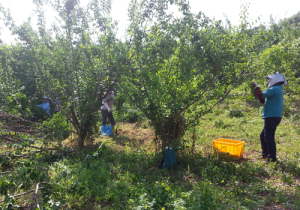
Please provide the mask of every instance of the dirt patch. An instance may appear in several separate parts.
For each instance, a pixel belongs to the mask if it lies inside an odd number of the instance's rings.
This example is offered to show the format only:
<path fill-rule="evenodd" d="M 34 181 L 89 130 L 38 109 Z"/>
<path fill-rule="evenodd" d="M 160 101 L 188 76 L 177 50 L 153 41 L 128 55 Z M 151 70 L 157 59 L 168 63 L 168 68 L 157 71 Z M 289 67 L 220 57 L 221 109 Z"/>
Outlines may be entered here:
<path fill-rule="evenodd" d="M 90 141 L 86 141 L 84 149 L 89 151 L 93 151 L 97 149 L 97 145 L 102 142 L 106 142 L 110 145 L 113 145 L 114 149 L 118 151 L 124 150 L 125 146 L 126 146 L 132 149 L 137 149 L 142 148 L 148 151 L 154 151 L 155 147 L 153 141 L 155 135 L 155 131 L 150 128 L 146 128 L 139 125 L 135 123 L 117 123 L 118 132 L 118 136 L 105 136 L 95 135 L 94 140 Z M 69 147 L 74 149 L 78 149 L 77 142 L 77 135 L 71 134 L 68 138 L 61 142 L 64 147 Z"/>
<path fill-rule="evenodd" d="M 77 148 L 77 135 L 71 134 L 68 138 L 61 142 L 64 147 Z"/>
<path fill-rule="evenodd" d="M 287 209 L 285 208 L 280 205 L 276 205 L 272 206 L 264 207 L 263 210 L 283 210 Z"/>

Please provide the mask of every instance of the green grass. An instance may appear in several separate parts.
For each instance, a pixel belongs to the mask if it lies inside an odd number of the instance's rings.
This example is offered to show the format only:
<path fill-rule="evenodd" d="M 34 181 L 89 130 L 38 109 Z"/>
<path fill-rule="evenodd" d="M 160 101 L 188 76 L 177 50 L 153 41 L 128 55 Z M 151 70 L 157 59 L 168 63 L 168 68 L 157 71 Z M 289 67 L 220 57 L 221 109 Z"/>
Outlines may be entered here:
<path fill-rule="evenodd" d="M 46 208 L 59 209 L 219 209 L 269 209 L 273 208 L 282 209 L 300 209 L 300 146 L 299 111 L 294 99 L 286 97 L 285 108 L 285 116 L 278 128 L 276 134 L 277 152 L 281 164 L 266 164 L 261 160 L 256 159 L 261 153 L 259 135 L 264 123 L 260 117 L 262 108 L 257 102 L 244 99 L 237 93 L 231 95 L 229 99 L 211 113 L 202 118 L 196 129 L 196 137 L 192 135 L 192 128 L 186 132 L 184 138 L 187 142 L 185 152 L 177 153 L 178 167 L 171 170 L 158 169 L 158 163 L 162 155 L 153 152 L 153 131 L 149 126 L 134 124 L 119 123 L 120 137 L 98 137 L 93 145 L 88 145 L 85 150 L 64 158 L 49 159 L 50 155 L 41 155 L 29 160 L 16 160 L 10 170 L 26 167 L 27 173 L 23 174 L 19 171 L 1 175 L 2 189 L 4 180 L 13 180 L 14 184 L 9 189 L 9 194 L 15 194 L 35 188 L 35 182 L 46 182 L 51 184 L 39 192 L 44 194 L 44 198 L 39 194 L 39 200 Z M 227 138 L 245 141 L 244 160 L 229 160 L 215 158 L 212 154 L 212 141 L 219 138 Z M 13 204 L 30 205 L 35 202 L 31 196 L 15 200 Z M 195 137 L 195 145 L 194 152 L 191 147 Z M 36 170 L 37 176 L 29 175 Z M 25 183 L 26 187 L 18 186 Z M 5 209 L 6 202 L 1 206 Z"/>

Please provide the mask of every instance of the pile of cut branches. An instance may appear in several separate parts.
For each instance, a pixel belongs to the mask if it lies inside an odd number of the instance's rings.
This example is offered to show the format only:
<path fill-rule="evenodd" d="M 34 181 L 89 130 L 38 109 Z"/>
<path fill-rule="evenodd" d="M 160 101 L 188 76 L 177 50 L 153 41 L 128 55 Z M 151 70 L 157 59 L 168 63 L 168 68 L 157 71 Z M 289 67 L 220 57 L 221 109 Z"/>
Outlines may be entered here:
<path fill-rule="evenodd" d="M 49 140 L 53 134 L 52 129 L 38 123 L 27 120 L 17 116 L 8 114 L 0 110 L 0 139 L 1 143 L 0 152 L 0 203 L 1 207 L 5 208 L 17 207 L 16 200 L 28 195 L 32 194 L 32 198 L 30 206 L 27 207 L 31 209 L 40 208 L 40 203 L 43 198 L 44 201 L 46 193 L 48 196 L 52 193 L 48 190 L 54 188 L 56 183 L 48 183 L 47 174 L 47 166 L 57 159 L 68 156 L 76 151 L 55 144 Z"/>

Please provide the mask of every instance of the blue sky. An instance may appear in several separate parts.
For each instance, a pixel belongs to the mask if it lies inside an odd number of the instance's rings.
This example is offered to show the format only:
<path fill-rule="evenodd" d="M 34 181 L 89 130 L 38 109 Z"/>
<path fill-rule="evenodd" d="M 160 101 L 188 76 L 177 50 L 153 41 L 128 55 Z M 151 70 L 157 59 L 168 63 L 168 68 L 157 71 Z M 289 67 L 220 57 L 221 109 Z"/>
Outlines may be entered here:
<path fill-rule="evenodd" d="M 259 16 L 261 21 L 267 23 L 270 19 L 270 14 L 277 20 L 292 16 L 293 15 L 300 11 L 300 0 L 287 0 L 281 1 L 277 0 L 249 0 L 246 2 L 250 2 L 249 11 L 249 19 L 256 20 Z M 200 11 L 204 12 L 208 17 L 215 17 L 215 19 L 224 19 L 224 14 L 228 17 L 231 23 L 235 25 L 239 23 L 239 16 L 241 3 L 246 1 L 236 0 L 189 0 L 193 12 L 196 13 Z M 34 8 L 33 0 L 1 0 L 0 4 L 7 8 L 10 8 L 13 17 L 17 24 L 20 24 L 26 20 L 31 15 Z M 112 0 L 112 17 L 119 22 L 119 35 L 121 37 L 128 23 L 127 18 L 127 10 L 130 0 Z M 0 30 L 2 40 L 8 43 L 13 42 L 14 38 L 10 36 L 9 32 L 2 27 Z M 48 13 L 50 20 L 53 15 L 50 10 Z M 82 4 L 86 4 L 89 0 L 81 0 Z"/>

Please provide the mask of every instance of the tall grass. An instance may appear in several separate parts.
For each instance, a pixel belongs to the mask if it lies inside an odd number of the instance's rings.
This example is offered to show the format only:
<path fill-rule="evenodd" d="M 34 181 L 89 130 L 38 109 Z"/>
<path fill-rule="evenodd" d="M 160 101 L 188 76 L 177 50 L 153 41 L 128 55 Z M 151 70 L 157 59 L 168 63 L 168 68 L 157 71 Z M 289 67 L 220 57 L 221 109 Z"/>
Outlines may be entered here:
<path fill-rule="evenodd" d="M 38 168 L 47 167 L 47 181 L 58 187 L 51 195 L 52 200 L 58 202 L 57 208 L 68 209 L 184 209 L 265 209 L 273 207 L 280 209 L 300 209 L 300 159 L 299 150 L 300 146 L 299 111 L 294 99 L 286 97 L 285 108 L 285 115 L 276 132 L 277 153 L 281 164 L 268 164 L 257 158 L 261 153 L 259 135 L 264 123 L 260 117 L 262 109 L 258 102 L 247 99 L 238 92 L 232 94 L 229 99 L 221 104 L 211 113 L 202 118 L 198 126 L 187 131 L 184 137 L 187 143 L 184 151 L 177 154 L 178 167 L 170 170 L 158 169 L 158 161 L 162 158 L 161 154 L 154 153 L 153 146 L 154 131 L 148 126 L 137 124 L 119 123 L 120 137 L 100 137 L 96 139 L 97 144 L 88 146 L 84 151 L 68 158 L 51 160 L 46 163 L 42 161 L 36 162 Z M 244 158 L 239 160 L 218 159 L 212 155 L 212 141 L 219 138 L 227 138 L 245 141 Z M 7 179 L 10 175 L 4 175 Z"/>

